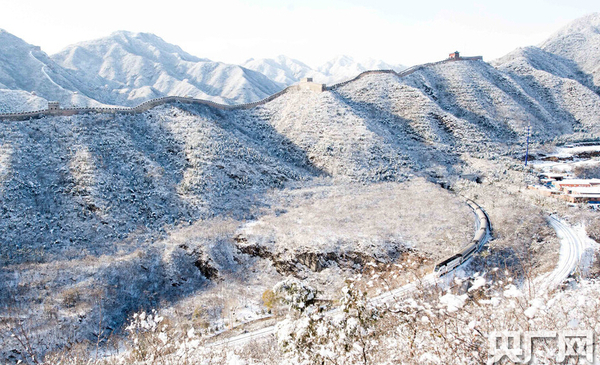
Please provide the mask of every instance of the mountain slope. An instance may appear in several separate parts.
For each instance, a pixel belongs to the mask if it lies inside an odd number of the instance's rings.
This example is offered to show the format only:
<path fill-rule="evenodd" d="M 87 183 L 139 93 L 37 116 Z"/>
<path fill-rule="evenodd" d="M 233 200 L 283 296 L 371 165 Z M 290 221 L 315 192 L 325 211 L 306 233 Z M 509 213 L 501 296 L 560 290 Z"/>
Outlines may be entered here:
<path fill-rule="evenodd" d="M 29 111 L 42 110 L 47 108 L 47 100 L 29 92 L 21 90 L 0 89 L 0 113 L 12 113 L 24 111 Z"/>
<path fill-rule="evenodd" d="M 322 276 L 344 277 L 337 269 L 373 261 L 392 262 L 408 246 L 421 253 L 418 243 L 430 241 L 434 256 L 452 252 L 446 239 L 458 245 L 472 233 L 470 212 L 461 199 L 433 183 L 457 181 L 462 173 L 479 172 L 473 157 L 490 164 L 490 181 L 505 170 L 517 175 L 516 161 L 505 156 L 521 149 L 528 123 L 532 124 L 537 142 L 567 135 L 577 129 L 599 133 L 600 97 L 573 79 L 559 77 L 523 64 L 517 77 L 479 61 L 459 61 L 428 66 L 402 78 L 392 74 L 370 74 L 321 94 L 306 90 L 292 91 L 253 109 L 222 110 L 195 104 L 163 105 L 136 115 L 93 114 L 0 122 L 0 234 L 8 244 L 0 245 L 0 301 L 26 303 L 31 326 L 49 344 L 43 350 L 66 346 L 64 336 L 51 336 L 54 321 L 59 332 L 73 328 L 75 338 L 97 338 L 98 322 L 119 330 L 138 309 L 172 303 L 238 277 L 244 288 L 275 274 L 275 269 L 312 275 L 309 270 L 322 270 Z M 462 212 L 462 234 L 457 234 L 455 218 L 442 222 L 450 213 L 449 205 Z M 591 103 L 581 107 L 572 102 L 568 111 L 561 108 L 568 97 Z M 0 349 L 8 357 L 17 339 L 2 338 L 10 346 Z M 420 233 L 412 236 L 401 228 L 414 222 Z M 490 207 L 496 196 L 486 198 Z M 419 228 L 429 220 L 430 229 Z"/>
<path fill-rule="evenodd" d="M 539 47 L 520 48 L 497 60 L 493 61 L 493 65 L 499 70 L 507 74 L 530 97 L 554 119 L 571 125 L 574 131 L 597 131 L 599 121 L 598 114 L 598 96 L 600 92 L 600 14 L 596 13 L 577 19 L 554 34 Z"/>
<path fill-rule="evenodd" d="M 352 57 L 343 55 L 335 58 L 318 67 L 318 71 L 327 77 L 328 83 L 335 83 L 344 81 L 352 78 L 364 71 L 373 70 L 390 70 L 400 71 L 406 67 L 399 65 L 391 65 L 379 60 L 369 59 L 362 61 L 356 60 Z"/>
<path fill-rule="evenodd" d="M 84 115 L 69 117 L 47 117 L 39 120 L 3 123 L 0 135 L 1 157 L 6 173 L 1 173 L 1 203 L 8 208 L 0 226 L 3 237 L 25 245 L 67 241 L 75 231 L 90 232 L 99 223 L 104 233 L 76 239 L 84 245 L 106 243 L 130 233 L 141 223 L 150 231 L 171 223 L 223 213 L 245 214 L 245 198 L 288 181 L 301 180 L 324 175 L 336 179 L 362 182 L 403 181 L 411 174 L 424 174 L 438 179 L 458 174 L 463 169 L 462 156 L 464 152 L 490 153 L 519 142 L 531 122 L 537 139 L 550 139 L 573 131 L 575 126 L 592 132 L 599 129 L 600 103 L 596 94 L 576 94 L 572 97 L 589 97 L 592 104 L 582 109 L 579 124 L 556 112 L 560 106 L 551 104 L 541 93 L 529 92 L 517 82 L 484 62 L 464 61 L 431 66 L 402 78 L 389 74 L 371 74 L 328 92 L 293 91 L 253 109 L 224 111 L 196 105 L 162 106 L 138 115 Z M 50 232 L 43 227 L 56 225 L 57 214 L 68 227 Z M 549 93 L 558 94 L 564 86 L 560 83 Z"/>
<path fill-rule="evenodd" d="M 313 77 L 315 71 L 307 65 L 297 60 L 281 55 L 274 59 L 251 59 L 245 62 L 242 66 L 249 69 L 259 72 L 271 79 L 281 84 L 288 85 L 296 83 L 304 77 Z"/>
<path fill-rule="evenodd" d="M 536 126 L 538 135 L 550 137 L 570 131 L 571 125 L 546 112 L 541 104 L 527 95 L 514 82 L 483 62 L 469 61 L 448 63 L 421 70 L 403 79 L 391 74 L 372 74 L 328 92 L 298 91 L 287 93 L 262 106 L 247 110 L 218 111 L 206 106 L 192 105 L 165 105 L 137 115 L 82 115 L 70 117 L 51 117 L 21 122 L 7 122 L 0 125 L 0 206 L 5 207 L 0 224 L 1 235 L 21 248 L 48 245 L 47 256 L 75 244 L 95 252 L 110 249 L 114 243 L 138 231 L 156 232 L 168 225 L 224 214 L 243 216 L 248 214 L 249 200 L 256 199 L 269 188 L 282 187 L 285 183 L 323 176 L 363 183 L 406 180 L 412 173 L 440 179 L 459 174 L 464 167 L 460 156 L 466 151 L 487 153 L 519 140 L 530 120 Z M 0 257 L 11 257 L 13 247 L 3 246 Z M 23 254 L 13 259 L 27 262 L 31 258 Z M 69 251 L 76 257 L 83 251 Z"/>
<path fill-rule="evenodd" d="M 369 75 L 336 90 L 351 106 L 368 111 L 374 119 L 390 119 L 386 123 L 428 144 L 446 146 L 450 148 L 489 149 L 486 143 L 503 144 L 515 142 L 524 134 L 530 122 L 534 127 L 536 135 L 541 139 L 551 138 L 580 129 L 598 132 L 600 126 L 598 114 L 600 110 L 600 97 L 575 81 L 567 79 L 552 85 L 525 87 L 485 62 L 477 61 L 462 61 L 445 63 L 427 67 L 403 78 L 390 75 Z M 567 87 L 574 87 L 570 95 L 563 95 Z M 571 100 L 576 99 L 581 101 L 576 103 Z"/>
<path fill-rule="evenodd" d="M 593 81 L 595 85 L 600 87 L 600 13 L 594 13 L 578 19 L 558 31 L 542 44 L 541 48 L 546 51 L 560 56 L 573 61 L 579 66 L 582 71 L 593 76 Z"/>
<path fill-rule="evenodd" d="M 29 44 L 17 37 L 3 30 L 0 30 L 0 89 L 34 92 L 40 97 L 50 100 L 59 100 L 63 105 L 94 106 L 100 106 L 100 103 L 90 98 L 88 89 L 85 84 L 58 65 L 38 47 Z M 31 105 L 26 103 L 19 106 L 24 108 L 17 111 L 38 110 L 40 105 L 39 101 Z M 3 91 L 4 96 L 11 94 L 15 98 L 20 92 L 14 93 Z M 16 111 L 17 105 L 13 105 L 9 108 L 5 107 L 4 110 Z"/>
<path fill-rule="evenodd" d="M 530 47 L 523 49 L 519 49 L 498 60 L 494 63 L 498 69 L 511 77 L 523 90 L 527 95 L 536 100 L 536 104 L 548 113 L 551 119 L 557 119 L 572 125 L 576 131 L 588 127 L 595 130 L 600 120 L 597 113 L 599 109 L 598 90 L 590 76 L 580 71 L 578 66 L 572 61 L 535 47 Z"/>
<path fill-rule="evenodd" d="M 135 105 L 149 99 L 169 95 L 190 96 L 227 104 L 236 103 L 245 103 L 259 100 L 280 90 L 282 86 L 270 80 L 262 74 L 238 66 L 221 63 L 195 57 L 151 34 L 120 31 L 112 34 L 108 37 L 72 45 L 52 57 L 56 62 L 95 87 L 95 97 L 104 102 L 121 105 Z"/>
<path fill-rule="evenodd" d="M 244 67 L 260 72 L 273 80 L 286 85 L 290 85 L 298 82 L 305 77 L 312 77 L 315 82 L 328 84 L 332 84 L 348 80 L 367 70 L 387 70 L 392 69 L 398 71 L 406 68 L 400 65 L 391 65 L 379 60 L 368 59 L 364 61 L 358 61 L 349 56 L 339 56 L 314 69 L 299 61 L 284 56 L 280 56 L 275 59 L 260 59 L 256 60 L 252 59 L 243 64 Z"/>

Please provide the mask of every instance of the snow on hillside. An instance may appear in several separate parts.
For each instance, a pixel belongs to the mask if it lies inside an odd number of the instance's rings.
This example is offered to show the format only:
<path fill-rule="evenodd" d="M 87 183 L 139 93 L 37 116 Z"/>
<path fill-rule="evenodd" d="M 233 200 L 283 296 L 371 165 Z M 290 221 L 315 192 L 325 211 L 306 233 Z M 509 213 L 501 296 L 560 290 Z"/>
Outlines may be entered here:
<path fill-rule="evenodd" d="M 243 201 L 232 197 L 243 193 L 279 186 L 285 181 L 302 179 L 306 174 L 305 166 L 288 162 L 273 153 L 269 144 L 241 133 L 233 126 L 222 126 L 213 111 L 200 108 L 192 115 L 171 106 L 164 106 L 136 116 L 84 115 L 69 117 L 51 117 L 21 122 L 7 122 L 0 125 L 0 146 L 4 147 L 2 155 L 10 156 L 9 174 L 3 176 L 0 204 L 6 208 L 0 227 L 1 235 L 18 246 L 32 246 L 52 245 L 47 254 L 75 243 L 81 247 L 101 250 L 143 225 L 145 230 L 153 231 L 164 225 L 211 216 Z M 5 257 L 15 246 L 0 248 L 0 256 Z M 16 260 L 28 260 L 27 255 L 22 255 Z M 73 251 L 72 255 L 78 256 L 81 252 Z M 48 229 L 58 226 L 63 229 Z"/>
<path fill-rule="evenodd" d="M 238 66 L 221 63 L 195 57 L 172 45 L 153 34 L 118 31 L 105 38 L 72 45 L 52 57 L 58 63 L 94 87 L 94 94 L 97 99 L 107 103 L 132 106 L 149 99 L 169 95 L 190 96 L 226 104 L 240 104 L 259 100 L 281 90 L 282 86 L 259 73 Z"/>
<path fill-rule="evenodd" d="M 600 97 L 574 80 L 562 78 L 553 84 L 549 81 L 541 85 L 528 85 L 481 61 L 462 61 L 445 63 L 429 67 L 402 78 L 389 74 L 371 74 L 331 91 L 318 94 L 308 91 L 288 93 L 260 107 L 245 111 L 232 112 L 246 133 L 264 123 L 299 149 L 296 154 L 307 159 L 316 168 L 334 177 L 366 181 L 403 180 L 411 170 L 431 170 L 431 174 L 445 176 L 455 170 L 461 152 L 466 150 L 488 152 L 492 146 L 519 142 L 531 122 L 536 139 L 551 139 L 572 131 L 595 132 L 599 131 Z"/>
<path fill-rule="evenodd" d="M 56 100 L 67 106 L 101 106 L 101 104 L 89 97 L 87 86 L 78 80 L 53 61 L 38 47 L 29 44 L 17 37 L 5 31 L 0 29 L 0 89 L 19 90 L 30 92 L 34 92 L 39 96 L 48 100 Z M 32 104 L 16 104 L 10 107 L 10 111 L 22 111 L 39 109 L 39 101 Z M 11 94 L 5 92 L 4 95 Z"/>
<path fill-rule="evenodd" d="M 136 115 L 91 114 L 0 123 L 0 235 L 11 245 L 0 245 L 0 261 L 7 269 L 0 272 L 0 301 L 26 303 L 23 313 L 37 330 L 40 351 L 66 346 L 65 328 L 72 329 L 76 339 L 93 338 L 99 322 L 118 332 L 131 313 L 141 308 L 161 306 L 191 298 L 205 304 L 205 289 L 239 295 L 221 282 L 245 287 L 275 279 L 281 267 L 306 273 L 322 269 L 323 286 L 342 279 L 345 261 L 351 266 L 373 260 L 389 263 L 403 249 L 413 248 L 433 259 L 448 252 L 472 234 L 472 216 L 467 207 L 433 182 L 450 181 L 475 168 L 468 164 L 472 156 L 492 164 L 490 175 L 507 168 L 497 155 L 520 143 L 530 121 L 538 139 L 553 139 L 576 129 L 597 130 L 597 96 L 571 78 L 562 79 L 545 71 L 536 77 L 545 82 L 539 85 L 531 78 L 513 76 L 480 61 L 459 61 L 430 66 L 401 78 L 391 74 L 371 74 L 322 94 L 306 90 L 291 91 L 263 105 L 247 110 L 217 110 L 201 105 L 184 104 L 164 105 Z M 563 107 L 558 96 L 566 85 L 574 86 L 567 97 L 591 101 L 584 107 L 572 103 L 568 112 L 556 113 Z M 11 344 L 0 350 L 8 357 L 19 343 L 0 330 L 0 340 Z M 489 206 L 492 219 L 498 215 L 496 195 L 480 196 Z M 207 310 L 196 304 L 187 308 L 202 317 Z M 227 316 L 218 303 L 212 305 L 217 316 Z M 506 223 L 495 230 L 508 239 Z M 577 111 L 578 124 L 566 116 Z M 425 220 L 437 228 L 420 229 Z M 269 197 L 282 201 L 282 207 L 272 203 Z M 530 70 L 525 61 L 522 73 Z"/>
<path fill-rule="evenodd" d="M 316 72 L 309 66 L 297 60 L 281 55 L 274 59 L 251 59 L 242 64 L 243 67 L 259 72 L 271 79 L 281 84 L 288 86 L 298 82 L 304 77 L 312 77 Z"/>
<path fill-rule="evenodd" d="M 578 19 L 572 22 L 554 34 L 540 46 L 544 50 L 573 61 L 585 72 L 593 76 L 593 80 L 595 85 L 600 87 L 600 13 L 594 13 Z"/>
<path fill-rule="evenodd" d="M 529 47 L 524 49 L 519 49 L 494 62 L 497 69 L 509 75 L 529 97 L 533 99 L 535 107 L 544 112 L 546 120 L 556 120 L 557 128 L 563 130 L 569 123 L 574 131 L 585 130 L 598 132 L 600 122 L 600 102 L 596 87 L 590 79 L 571 61 L 544 51 L 535 47 Z M 536 131 L 541 127 L 532 123 Z"/>
<path fill-rule="evenodd" d="M 29 111 L 42 110 L 47 108 L 47 100 L 26 91 L 18 90 L 0 89 L 0 113 L 11 113 L 25 111 Z"/>
<path fill-rule="evenodd" d="M 481 131 L 494 140 L 504 142 L 523 134 L 530 122 L 533 127 L 536 138 L 543 139 L 577 131 L 598 132 L 599 128 L 598 117 L 600 110 L 600 100 L 598 96 L 576 81 L 569 79 L 560 79 L 545 73 L 539 83 L 533 82 L 528 78 L 512 79 L 505 73 L 483 62 L 470 61 L 442 64 L 408 76 L 407 80 L 418 80 L 421 75 L 425 77 L 416 85 L 443 109 Z"/>
<path fill-rule="evenodd" d="M 571 123 L 546 110 L 547 104 L 524 91 L 519 84 L 482 61 L 450 62 L 430 67 L 402 79 L 390 74 L 369 75 L 335 90 L 321 93 L 306 91 L 290 92 L 262 106 L 248 110 L 215 111 L 205 106 L 162 106 L 136 116 L 86 115 L 4 123 L 1 144 L 7 149 L 2 153 L 10 157 L 12 174 L 4 175 L 2 201 L 11 213 L 0 221 L 1 236 L 24 245 L 56 243 L 57 248 L 74 239 L 83 245 L 98 248 L 128 234 L 141 223 L 151 231 L 161 226 L 227 211 L 243 213 L 245 194 L 317 176 L 331 176 L 334 180 L 367 183 L 406 180 L 410 174 L 419 173 L 438 179 L 458 174 L 462 170 L 461 154 L 466 151 L 489 153 L 491 148 L 519 141 L 530 121 L 538 136 L 550 138 L 572 131 Z M 584 108 L 589 115 L 600 115 L 600 109 Z M 581 128 L 592 128 L 597 122 L 582 121 Z M 45 227 L 65 224 L 62 230 L 48 231 Z"/>
<path fill-rule="evenodd" d="M 273 80 L 286 85 L 290 85 L 298 82 L 305 77 L 312 77 L 316 83 L 332 84 L 348 80 L 367 70 L 388 70 L 392 69 L 398 71 L 405 69 L 405 67 L 400 65 L 391 65 L 379 60 L 369 59 L 362 61 L 358 61 L 349 56 L 339 56 L 314 69 L 299 61 L 284 56 L 280 56 L 275 59 L 260 59 L 256 60 L 252 59 L 243 64 L 244 67 L 260 72 Z"/>
<path fill-rule="evenodd" d="M 328 79 L 326 83 L 331 84 L 341 82 L 352 78 L 365 71 L 372 70 L 390 70 L 400 71 L 406 68 L 406 67 L 399 65 L 391 65 L 379 60 L 370 59 L 362 60 L 356 60 L 349 56 L 343 55 L 334 58 L 316 69 Z"/>
<path fill-rule="evenodd" d="M 319 271 L 335 262 L 352 267 L 356 263 L 361 263 L 374 258 L 381 262 L 390 262 L 409 249 L 415 249 L 434 259 L 450 256 L 472 237 L 472 213 L 465 204 L 438 186 L 420 179 L 414 179 L 409 182 L 399 183 L 382 183 L 365 186 L 361 184 L 336 186 L 335 190 L 327 186 L 279 192 L 285 200 L 278 208 L 271 209 L 276 213 L 263 215 L 259 220 L 250 222 L 242 226 L 237 237 L 237 245 L 244 252 L 252 251 L 266 253 L 284 270 L 295 265 L 298 260 L 315 271 Z M 430 213 L 430 220 L 436 222 L 436 232 L 424 230 L 415 222 L 421 222 L 421 210 L 414 207 L 423 207 L 437 205 L 438 209 Z"/>
<path fill-rule="evenodd" d="M 569 78 L 577 81 L 588 87 L 593 89 L 594 86 L 589 77 L 579 69 L 577 64 L 573 61 L 552 53 L 546 51 L 538 47 L 530 46 L 531 47 L 519 48 L 502 57 L 491 62 L 492 65 L 502 70 L 511 73 L 517 73 L 520 71 L 527 72 L 527 69 L 532 67 L 538 70 L 547 72 L 562 78 Z M 512 65 L 506 68 L 507 63 Z"/>

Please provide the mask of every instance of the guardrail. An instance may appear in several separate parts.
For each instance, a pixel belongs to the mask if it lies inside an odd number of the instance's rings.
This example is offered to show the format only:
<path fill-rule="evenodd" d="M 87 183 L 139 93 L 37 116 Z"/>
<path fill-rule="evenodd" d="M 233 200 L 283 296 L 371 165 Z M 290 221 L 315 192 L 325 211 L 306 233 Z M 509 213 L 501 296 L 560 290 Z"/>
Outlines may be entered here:
<path fill-rule="evenodd" d="M 205 105 L 216 109 L 225 110 L 244 110 L 253 108 L 267 103 L 291 91 L 299 90 L 299 84 L 289 86 L 282 90 L 276 93 L 258 101 L 250 103 L 234 105 L 221 104 L 208 100 L 177 96 L 167 96 L 146 101 L 134 107 L 81 107 L 63 108 L 56 110 L 39 110 L 26 112 L 8 113 L 0 113 L 0 120 L 13 121 L 19 121 L 48 116 L 70 116 L 78 114 L 92 113 L 113 114 L 132 114 L 141 113 L 164 104 L 177 102 L 189 104 Z M 375 74 L 393 74 L 399 77 L 404 77 L 424 68 L 444 63 L 465 60 L 483 60 L 480 56 L 476 57 L 462 57 L 459 59 L 448 59 L 436 62 L 413 66 L 400 72 L 392 70 L 374 70 L 364 71 L 354 78 L 324 88 L 325 91 L 334 90 L 357 80 L 368 75 Z"/>

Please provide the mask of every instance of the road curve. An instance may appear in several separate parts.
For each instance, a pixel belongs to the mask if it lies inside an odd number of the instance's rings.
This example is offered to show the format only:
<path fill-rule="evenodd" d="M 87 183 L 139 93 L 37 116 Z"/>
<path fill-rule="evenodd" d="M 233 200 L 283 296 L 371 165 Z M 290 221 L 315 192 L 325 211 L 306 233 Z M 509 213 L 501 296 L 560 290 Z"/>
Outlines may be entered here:
<path fill-rule="evenodd" d="M 568 276 L 576 270 L 581 260 L 585 248 L 585 244 L 577 232 L 567 224 L 556 217 L 550 215 L 548 222 L 556 232 L 560 240 L 561 245 L 558 264 L 552 272 L 541 278 L 541 288 L 547 290 L 553 289 L 560 285 Z"/>

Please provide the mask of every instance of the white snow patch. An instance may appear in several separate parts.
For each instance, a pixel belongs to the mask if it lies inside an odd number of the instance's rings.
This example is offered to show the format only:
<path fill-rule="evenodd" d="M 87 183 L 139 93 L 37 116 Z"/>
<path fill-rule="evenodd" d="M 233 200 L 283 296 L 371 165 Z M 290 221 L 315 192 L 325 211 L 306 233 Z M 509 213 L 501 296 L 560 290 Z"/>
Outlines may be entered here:
<path fill-rule="evenodd" d="M 508 298 L 514 298 L 523 296 L 523 294 L 515 285 L 511 284 L 505 287 L 506 290 L 503 293 L 504 296 Z"/>
<path fill-rule="evenodd" d="M 468 297 L 466 294 L 457 296 L 449 293 L 439 298 L 440 302 L 446 306 L 448 312 L 454 312 L 463 307 Z"/>

